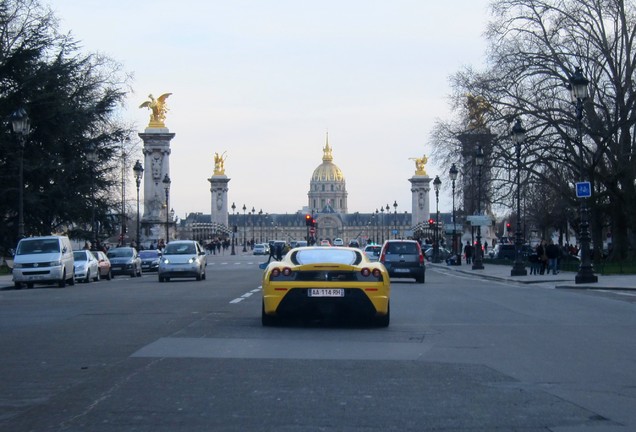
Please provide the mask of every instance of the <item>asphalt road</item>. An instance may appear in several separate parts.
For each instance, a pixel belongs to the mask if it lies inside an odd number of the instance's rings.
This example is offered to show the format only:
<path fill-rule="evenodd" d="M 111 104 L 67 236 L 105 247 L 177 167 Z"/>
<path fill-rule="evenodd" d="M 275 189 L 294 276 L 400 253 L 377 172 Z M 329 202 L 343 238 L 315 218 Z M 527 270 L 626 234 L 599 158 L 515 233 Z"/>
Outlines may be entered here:
<path fill-rule="evenodd" d="M 428 271 L 425 285 L 400 280 L 392 282 L 392 319 L 389 328 L 369 328 L 346 322 L 292 323 L 282 327 L 263 328 L 260 323 L 260 259 L 249 256 L 211 257 L 206 281 L 178 280 L 159 284 L 155 274 L 137 278 L 122 277 L 64 288 L 46 287 L 0 291 L 0 431 L 425 431 L 636 431 L 636 305 L 632 299 L 532 286 L 499 283 L 445 272 L 443 268 Z"/>

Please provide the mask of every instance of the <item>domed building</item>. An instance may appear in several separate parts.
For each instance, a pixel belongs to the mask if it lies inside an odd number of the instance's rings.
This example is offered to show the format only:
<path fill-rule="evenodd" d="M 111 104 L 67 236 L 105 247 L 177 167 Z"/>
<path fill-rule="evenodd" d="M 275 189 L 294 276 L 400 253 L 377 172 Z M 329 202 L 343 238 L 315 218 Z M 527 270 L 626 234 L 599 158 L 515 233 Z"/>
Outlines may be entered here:
<path fill-rule="evenodd" d="M 347 195 L 345 178 L 339 167 L 333 163 L 333 159 L 332 150 L 327 139 L 326 145 L 323 149 L 323 162 L 313 172 L 310 182 L 308 208 L 315 211 L 319 210 L 324 213 L 347 213 Z"/>
<path fill-rule="evenodd" d="M 322 163 L 315 168 L 310 178 L 307 205 L 291 214 L 270 214 L 260 209 L 250 208 L 245 205 L 232 202 L 227 193 L 229 178 L 215 174 L 209 180 L 213 186 L 218 183 L 217 187 L 212 187 L 212 214 L 192 213 L 180 222 L 179 237 L 195 239 L 205 243 L 214 238 L 229 238 L 234 237 L 240 250 L 244 250 L 246 245 L 274 240 L 285 240 L 291 243 L 309 238 L 318 242 L 324 239 L 332 241 L 340 237 L 346 244 L 355 239 L 361 246 L 370 242 L 381 243 L 386 239 L 413 236 L 415 225 L 428 219 L 428 194 L 430 178 L 424 173 L 417 173 L 411 180 L 416 179 L 422 183 L 414 183 L 412 187 L 413 203 L 379 203 L 379 207 L 368 213 L 348 212 L 348 195 L 345 178 L 341 169 L 334 163 L 333 150 L 327 137 L 323 150 Z M 307 214 L 317 223 L 313 228 L 306 225 Z M 415 205 L 418 209 L 415 216 L 417 221 L 413 222 L 414 214 L 403 209 L 412 210 Z M 219 197 L 223 205 L 218 206 Z"/>

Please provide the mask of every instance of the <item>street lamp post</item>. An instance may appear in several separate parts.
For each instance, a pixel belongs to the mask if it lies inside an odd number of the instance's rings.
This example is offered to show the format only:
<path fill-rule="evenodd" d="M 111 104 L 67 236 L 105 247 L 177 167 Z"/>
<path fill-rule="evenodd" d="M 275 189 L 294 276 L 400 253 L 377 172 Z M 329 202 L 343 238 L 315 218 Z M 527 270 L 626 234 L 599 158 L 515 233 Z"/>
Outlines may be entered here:
<path fill-rule="evenodd" d="M 397 240 L 398 231 L 397 226 L 397 209 L 398 205 L 396 201 L 395 200 L 393 205 L 394 209 L 394 235 Z"/>
<path fill-rule="evenodd" d="M 94 250 L 96 249 L 97 237 L 96 220 L 95 213 L 95 189 L 94 185 L 95 169 L 95 165 L 98 159 L 98 155 L 94 146 L 90 146 L 86 153 L 86 157 L 90 165 L 91 177 L 90 191 L 91 193 L 91 240 L 92 242 L 91 249 Z"/>
<path fill-rule="evenodd" d="M 255 222 L 256 212 L 254 207 L 252 207 L 251 214 L 252 229 L 251 238 L 251 244 L 252 250 L 254 244 L 256 235 L 255 232 Z"/>
<path fill-rule="evenodd" d="M 10 116 L 13 132 L 18 135 L 19 147 L 19 167 L 18 210 L 18 239 L 22 239 L 25 235 L 24 214 L 24 152 L 27 136 L 30 132 L 30 120 L 24 108 L 19 108 Z"/>
<path fill-rule="evenodd" d="M 136 185 L 137 199 L 137 245 L 138 251 L 140 248 L 140 199 L 139 197 L 140 185 L 143 175 L 144 168 L 143 167 L 139 160 L 137 160 L 133 168 Z"/>
<path fill-rule="evenodd" d="M 461 254 L 458 250 L 458 246 L 456 228 L 455 200 L 455 182 L 458 175 L 458 171 L 455 164 L 453 163 L 449 171 L 449 177 L 452 182 L 452 196 L 453 228 L 452 234 L 453 238 L 452 243 L 453 253 L 455 257 L 454 265 L 461 265 Z"/>
<path fill-rule="evenodd" d="M 440 239 L 439 230 L 439 194 L 440 188 L 442 183 L 438 175 L 433 182 L 436 198 L 436 225 L 434 233 L 433 258 L 433 263 L 440 263 L 439 248 Z"/>
<path fill-rule="evenodd" d="M 478 168 L 478 197 L 477 201 L 478 205 L 478 214 L 481 215 L 481 202 L 482 180 L 482 167 L 485 157 L 481 145 L 479 145 L 478 149 L 475 155 L 475 163 Z M 474 270 L 479 270 L 484 269 L 483 262 L 482 252 L 481 235 L 481 225 L 477 225 L 477 242 L 475 246 L 473 263 L 472 268 Z"/>
<path fill-rule="evenodd" d="M 166 236 L 165 242 L 166 246 L 169 241 L 169 219 L 170 215 L 169 208 L 169 197 L 171 181 L 167 173 L 166 173 L 162 182 L 163 182 L 165 192 L 166 200 L 166 229 L 165 238 Z"/>
<path fill-rule="evenodd" d="M 522 257 L 522 250 L 523 244 L 521 228 L 521 200 L 520 196 L 521 184 L 520 180 L 521 176 L 521 145 L 525 138 L 526 131 L 522 125 L 520 119 L 517 119 L 512 129 L 511 134 L 515 143 L 517 171 L 517 189 L 516 193 L 517 207 L 517 218 L 515 238 L 515 260 L 511 272 L 511 276 L 524 276 L 528 274 Z"/>
<path fill-rule="evenodd" d="M 391 238 L 390 233 L 390 208 L 388 202 L 385 207 L 387 220 L 386 222 L 386 226 L 387 234 L 386 239 L 388 240 Z"/>
<path fill-rule="evenodd" d="M 259 215 L 260 234 L 260 243 L 263 243 L 263 223 L 262 216 L 263 212 L 261 208 L 258 213 Z"/>
<path fill-rule="evenodd" d="M 383 245 L 384 241 L 384 234 L 385 230 L 384 225 L 385 225 L 384 212 L 384 208 L 381 204 L 380 208 L 381 216 L 382 219 L 380 228 L 381 234 L 381 242 Z"/>
<path fill-rule="evenodd" d="M 583 75 L 581 67 L 577 67 L 574 74 L 569 80 L 572 99 L 576 104 L 577 132 L 577 137 L 579 149 L 579 176 L 581 182 L 585 182 L 584 155 L 582 137 L 583 104 L 588 97 L 588 86 L 589 82 Z M 590 249 L 590 244 L 591 240 L 589 228 L 588 211 L 586 201 L 586 197 L 581 197 L 580 202 L 580 230 L 581 264 L 578 272 L 575 278 L 575 283 L 594 283 L 598 282 L 598 277 L 594 274 L 591 262 Z"/>
<path fill-rule="evenodd" d="M 244 214 L 243 223 L 244 227 L 243 232 L 243 248 L 242 250 L 243 252 L 247 252 L 246 245 L 246 211 L 247 209 L 245 204 L 244 204 L 242 209 Z"/>
<path fill-rule="evenodd" d="M 374 243 L 378 244 L 379 242 L 379 220 L 380 218 L 379 211 L 376 207 L 375 214 L 375 220 L 374 239 Z"/>
<path fill-rule="evenodd" d="M 231 255 L 236 255 L 235 248 L 235 234 L 234 225 L 232 225 L 231 230 L 232 234 L 231 239 Z M 233 221 L 235 221 L 235 212 L 236 206 L 234 202 L 233 203 L 231 207 L 233 212 Z"/>

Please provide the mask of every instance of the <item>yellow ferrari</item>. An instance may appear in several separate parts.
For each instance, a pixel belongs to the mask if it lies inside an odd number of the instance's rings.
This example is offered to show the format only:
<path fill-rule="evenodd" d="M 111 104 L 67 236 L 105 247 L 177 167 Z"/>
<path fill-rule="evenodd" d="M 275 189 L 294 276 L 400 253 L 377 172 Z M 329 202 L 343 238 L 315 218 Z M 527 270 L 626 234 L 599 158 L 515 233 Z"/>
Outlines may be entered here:
<path fill-rule="evenodd" d="M 262 326 L 274 326 L 284 317 L 295 317 L 311 319 L 319 319 L 329 315 L 336 315 L 351 318 L 367 319 L 377 326 L 386 327 L 390 321 L 390 280 L 383 264 L 370 261 L 360 249 L 347 247 L 329 248 L 313 246 L 295 248 L 288 252 L 282 260 L 270 262 L 263 273 L 262 288 Z"/>

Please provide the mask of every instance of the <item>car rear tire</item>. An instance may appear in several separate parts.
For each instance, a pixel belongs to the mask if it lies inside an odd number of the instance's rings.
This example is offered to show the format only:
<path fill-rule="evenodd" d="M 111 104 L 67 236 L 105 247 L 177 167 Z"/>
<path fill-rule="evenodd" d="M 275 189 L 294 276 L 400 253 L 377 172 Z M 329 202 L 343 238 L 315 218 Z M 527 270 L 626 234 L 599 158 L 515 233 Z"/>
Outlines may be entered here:
<path fill-rule="evenodd" d="M 378 327 L 388 327 L 390 323 L 390 302 L 387 306 L 387 311 L 386 315 L 375 317 L 374 322 L 374 324 Z"/>
<path fill-rule="evenodd" d="M 419 283 L 425 283 L 425 274 L 423 271 L 422 274 L 418 277 L 416 278 L 416 282 Z"/>
<path fill-rule="evenodd" d="M 72 286 L 76 285 L 75 284 L 75 276 L 74 272 L 69 280 L 68 279 L 68 284 Z"/>
<path fill-rule="evenodd" d="M 264 308 L 264 301 L 262 304 L 262 315 L 261 319 L 262 323 L 262 326 L 266 327 L 270 327 L 275 326 L 278 324 L 278 318 L 273 316 L 269 315 L 266 314 Z"/>
<path fill-rule="evenodd" d="M 98 270 L 96 273 L 96 277 L 95 275 L 94 281 L 96 282 L 100 281 L 101 277 L 101 275 L 99 269 Z"/>
<path fill-rule="evenodd" d="M 109 268 L 108 274 L 107 272 L 106 278 L 107 280 L 111 280 L 112 276 L 112 272 Z"/>

